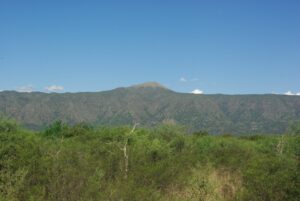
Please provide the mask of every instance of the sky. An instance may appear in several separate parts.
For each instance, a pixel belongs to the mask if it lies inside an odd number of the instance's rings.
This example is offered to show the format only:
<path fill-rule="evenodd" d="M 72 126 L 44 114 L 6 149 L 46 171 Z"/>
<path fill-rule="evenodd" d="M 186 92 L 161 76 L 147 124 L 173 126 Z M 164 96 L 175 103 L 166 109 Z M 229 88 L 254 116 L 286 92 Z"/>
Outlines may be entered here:
<path fill-rule="evenodd" d="M 101 91 L 151 81 L 156 81 L 175 91 L 211 94 L 215 93 L 234 94 L 252 94 L 273 93 L 294 95 L 300 92 L 300 0 L 200 0 L 140 0 L 136 1 L 98 0 L 0 0 L 0 90 L 60 92 Z"/>

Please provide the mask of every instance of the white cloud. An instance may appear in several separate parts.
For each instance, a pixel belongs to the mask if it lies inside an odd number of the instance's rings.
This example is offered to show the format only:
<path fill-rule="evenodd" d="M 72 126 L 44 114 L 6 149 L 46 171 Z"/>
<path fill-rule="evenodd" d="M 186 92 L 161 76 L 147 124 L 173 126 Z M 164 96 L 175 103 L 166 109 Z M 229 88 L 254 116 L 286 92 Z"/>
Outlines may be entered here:
<path fill-rule="evenodd" d="M 181 82 L 187 82 L 187 79 L 183 77 L 182 77 L 178 80 Z"/>
<path fill-rule="evenodd" d="M 284 94 L 286 95 L 295 95 L 290 91 L 289 91 Z"/>
<path fill-rule="evenodd" d="M 48 92 L 59 92 L 64 90 L 64 87 L 56 85 L 50 85 L 52 86 L 45 87 L 45 90 Z"/>
<path fill-rule="evenodd" d="M 196 89 L 194 90 L 190 93 L 197 94 L 203 94 L 203 91 L 199 89 Z"/>
<path fill-rule="evenodd" d="M 288 95 L 293 96 L 293 95 L 300 96 L 300 92 L 296 93 L 290 92 L 292 91 L 286 91 L 288 92 L 284 93 L 284 95 Z"/>
<path fill-rule="evenodd" d="M 28 85 L 22 86 L 18 88 L 17 89 L 18 92 L 24 92 L 28 93 L 33 92 L 34 88 L 33 89 L 33 85 L 29 84 Z"/>
<path fill-rule="evenodd" d="M 191 80 L 192 82 L 196 82 L 200 79 L 196 78 L 192 78 Z"/>

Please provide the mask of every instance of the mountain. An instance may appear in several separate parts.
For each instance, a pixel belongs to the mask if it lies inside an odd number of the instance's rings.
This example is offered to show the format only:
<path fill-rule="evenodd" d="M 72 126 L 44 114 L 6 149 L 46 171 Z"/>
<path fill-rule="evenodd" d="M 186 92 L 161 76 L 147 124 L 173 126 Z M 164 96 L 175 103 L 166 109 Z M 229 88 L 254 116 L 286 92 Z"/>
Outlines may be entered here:
<path fill-rule="evenodd" d="M 118 88 L 113 90 L 100 92 L 68 93 L 43 93 L 39 92 L 25 93 L 21 93 L 13 91 L 8 91 L 0 92 L 0 113 L 4 115 L 15 119 L 20 122 L 25 126 L 32 129 L 39 129 L 58 119 L 72 124 L 83 121 L 98 125 L 119 125 L 132 124 L 137 122 L 145 126 L 151 126 L 163 123 L 174 123 L 186 126 L 192 131 L 201 130 L 206 130 L 214 134 L 227 133 L 239 134 L 272 133 L 283 133 L 292 121 L 300 120 L 300 96 L 290 96 L 269 94 L 265 95 L 223 95 L 219 94 L 211 95 L 199 95 L 174 92 L 155 82 L 151 82 L 129 87 Z"/>

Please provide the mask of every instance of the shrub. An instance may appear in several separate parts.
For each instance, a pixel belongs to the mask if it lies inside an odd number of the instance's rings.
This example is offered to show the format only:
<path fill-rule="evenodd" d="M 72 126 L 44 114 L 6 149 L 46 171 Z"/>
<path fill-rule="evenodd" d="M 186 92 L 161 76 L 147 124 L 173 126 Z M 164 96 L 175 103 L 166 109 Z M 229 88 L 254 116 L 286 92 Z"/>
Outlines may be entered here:
<path fill-rule="evenodd" d="M 63 123 L 61 120 L 57 120 L 59 121 L 56 121 L 47 127 L 45 131 L 44 130 L 44 135 L 50 137 L 56 137 L 63 136 L 69 128 L 67 124 Z"/>
<path fill-rule="evenodd" d="M 15 132 L 17 131 L 19 127 L 17 123 L 13 120 L 8 119 L 4 118 L 0 118 L 0 132 L 4 132 L 8 133 Z"/>
<path fill-rule="evenodd" d="M 245 168 L 243 171 L 243 178 L 245 189 L 243 196 L 243 200 L 270 201 L 295 200 L 297 200 L 297 196 L 299 196 L 300 182 L 299 172 L 296 161 L 282 157 L 271 156 L 266 154 L 264 157 L 261 156 L 253 158 Z"/>

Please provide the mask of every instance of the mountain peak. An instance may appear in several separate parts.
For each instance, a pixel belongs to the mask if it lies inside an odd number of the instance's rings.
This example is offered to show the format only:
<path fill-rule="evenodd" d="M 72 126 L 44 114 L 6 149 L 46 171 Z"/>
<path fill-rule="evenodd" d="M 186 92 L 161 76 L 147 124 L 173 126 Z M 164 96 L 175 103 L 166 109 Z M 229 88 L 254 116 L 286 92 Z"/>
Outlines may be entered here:
<path fill-rule="evenodd" d="M 166 87 L 157 82 L 146 82 L 144 83 L 131 86 L 133 88 L 154 88 L 167 89 Z"/>

